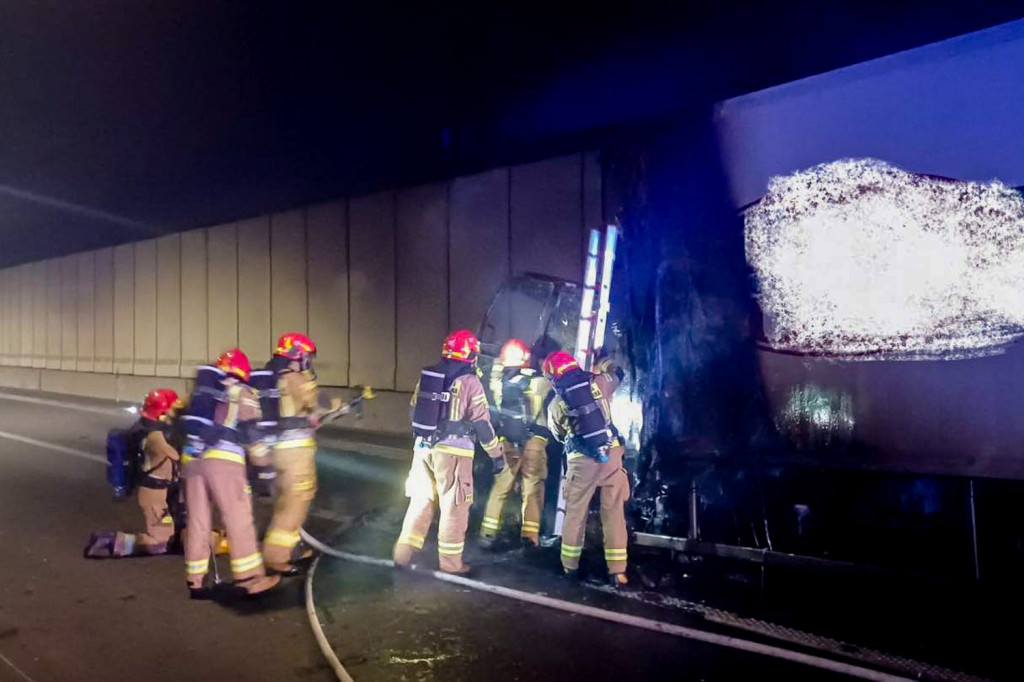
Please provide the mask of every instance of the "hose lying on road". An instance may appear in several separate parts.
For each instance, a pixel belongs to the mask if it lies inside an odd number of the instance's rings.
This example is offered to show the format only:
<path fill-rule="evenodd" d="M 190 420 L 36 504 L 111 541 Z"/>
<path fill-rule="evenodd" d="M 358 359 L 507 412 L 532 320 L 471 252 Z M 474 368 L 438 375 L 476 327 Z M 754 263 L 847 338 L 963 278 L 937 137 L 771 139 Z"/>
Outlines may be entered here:
<path fill-rule="evenodd" d="M 625 614 L 486 583 L 437 571 L 416 571 L 456 585 L 570 613 L 731 648 L 781 659 L 863 679 L 881 682 L 910 682 L 910 678 L 901 677 L 867 668 L 735 637 L 705 631 L 656 620 Z M 316 563 L 314 563 L 307 577 L 306 588 L 307 611 L 322 651 L 331 663 L 339 679 L 348 682 L 352 680 L 342 666 L 334 652 L 327 643 L 313 605 L 312 584 Z M 329 547 L 301 529 L 302 540 L 324 555 L 366 565 L 393 568 L 393 561 L 346 552 Z"/>
<path fill-rule="evenodd" d="M 517 600 L 603 620 L 765 655 L 869 680 L 890 681 L 911 680 L 871 669 L 741 639 L 614 612 L 489 584 L 443 573 L 422 571 L 443 581 Z M 327 642 L 316 614 L 312 593 L 312 582 L 319 557 L 311 567 L 305 586 L 307 614 L 319 645 L 339 680 L 353 682 Z M 322 543 L 302 529 L 300 534 L 308 544 L 326 555 L 358 563 L 391 568 L 391 561 L 336 550 Z M 17 434 L 0 431 L 0 437 L 90 460 L 104 465 L 107 459 L 96 454 L 26 437 Z"/>
<path fill-rule="evenodd" d="M 312 587 L 314 576 L 321 556 L 316 557 L 310 566 L 305 583 L 305 602 L 307 614 L 318 646 L 340 682 L 354 682 L 353 678 L 349 675 L 327 640 L 320 622 L 315 610 Z"/>

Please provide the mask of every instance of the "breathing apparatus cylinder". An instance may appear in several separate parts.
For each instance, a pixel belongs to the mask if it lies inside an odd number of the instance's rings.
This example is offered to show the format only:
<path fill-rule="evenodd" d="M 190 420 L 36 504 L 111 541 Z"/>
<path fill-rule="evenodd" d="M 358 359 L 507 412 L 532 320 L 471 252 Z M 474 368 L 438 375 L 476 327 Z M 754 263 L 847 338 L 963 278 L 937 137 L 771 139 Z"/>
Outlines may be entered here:
<path fill-rule="evenodd" d="M 132 488 L 133 470 L 135 455 L 130 452 L 131 431 L 126 429 L 111 429 L 107 435 L 107 482 L 113 489 L 114 499 L 125 499 L 130 493 Z"/>

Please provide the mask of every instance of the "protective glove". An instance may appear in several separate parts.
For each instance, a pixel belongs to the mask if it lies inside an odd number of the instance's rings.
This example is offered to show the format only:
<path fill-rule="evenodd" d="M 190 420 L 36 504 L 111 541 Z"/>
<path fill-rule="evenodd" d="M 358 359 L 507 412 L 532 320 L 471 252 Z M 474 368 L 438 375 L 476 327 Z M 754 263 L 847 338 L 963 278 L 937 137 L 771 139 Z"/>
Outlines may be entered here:
<path fill-rule="evenodd" d="M 611 370 L 615 365 L 613 358 L 608 354 L 607 350 L 602 348 L 595 359 L 591 369 L 595 374 L 599 374 L 611 371 Z"/>
<path fill-rule="evenodd" d="M 274 493 L 274 489 L 276 480 L 276 471 L 272 465 L 266 465 L 260 466 L 252 465 L 251 484 L 254 495 L 258 497 L 272 497 Z"/>
<path fill-rule="evenodd" d="M 505 460 L 503 455 L 501 455 L 492 458 L 493 469 L 493 473 L 496 475 L 500 474 L 505 468 Z"/>
<path fill-rule="evenodd" d="M 625 375 L 624 369 L 610 357 L 605 357 L 594 364 L 592 372 L 597 375 L 606 373 L 614 375 L 618 381 L 622 381 Z"/>

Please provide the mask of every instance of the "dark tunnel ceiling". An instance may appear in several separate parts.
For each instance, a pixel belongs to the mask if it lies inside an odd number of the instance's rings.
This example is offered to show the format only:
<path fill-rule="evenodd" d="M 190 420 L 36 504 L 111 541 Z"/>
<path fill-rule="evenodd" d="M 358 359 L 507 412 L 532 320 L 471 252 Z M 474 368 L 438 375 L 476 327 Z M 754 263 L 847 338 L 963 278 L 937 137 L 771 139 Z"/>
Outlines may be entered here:
<path fill-rule="evenodd" d="M 57 1 L 0 5 L 0 266 L 258 214 L 320 200 L 561 151 L 620 122 L 651 120 L 723 98 L 1000 23 L 1020 15 L 1004 3 L 792 3 L 680 3 L 675 7 L 517 3 L 309 3 L 304 8 L 227 2 Z"/>

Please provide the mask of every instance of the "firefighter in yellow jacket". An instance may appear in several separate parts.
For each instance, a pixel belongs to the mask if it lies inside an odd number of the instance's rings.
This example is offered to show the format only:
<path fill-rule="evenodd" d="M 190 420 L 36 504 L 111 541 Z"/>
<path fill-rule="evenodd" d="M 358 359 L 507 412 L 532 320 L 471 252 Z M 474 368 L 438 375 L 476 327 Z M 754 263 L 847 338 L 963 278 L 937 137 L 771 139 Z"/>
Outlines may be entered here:
<path fill-rule="evenodd" d="M 170 422 L 183 405 L 175 391 L 167 387 L 150 391 L 145 397 L 139 421 L 133 428 L 131 441 L 143 454 L 143 467 L 138 485 L 138 501 L 144 520 L 146 531 L 139 533 L 109 532 L 94 532 L 85 551 L 85 556 L 90 558 L 140 556 L 166 554 L 177 530 L 170 507 L 176 500 L 178 493 L 180 458 L 178 451 L 169 443 Z"/>
<path fill-rule="evenodd" d="M 184 455 L 182 476 L 189 527 L 185 540 L 185 557 L 187 581 L 192 598 L 206 598 L 209 592 L 204 586 L 213 548 L 211 544 L 213 510 L 217 508 L 225 526 L 229 543 L 230 563 L 236 587 L 251 595 L 267 591 L 279 582 L 279 576 L 267 576 L 258 544 L 246 471 L 246 446 L 250 443 L 252 425 L 260 419 L 259 395 L 249 386 L 250 364 L 246 355 L 236 347 L 220 355 L 215 367 L 199 367 L 188 411 L 184 417 L 189 438 Z"/>
<path fill-rule="evenodd" d="M 316 448 L 315 433 L 319 418 L 327 409 L 321 410 L 318 404 L 318 388 L 312 364 L 317 349 L 312 339 L 300 333 L 291 332 L 281 335 L 265 371 L 273 387 L 271 400 L 267 400 L 265 390 L 260 390 L 264 424 L 269 424 L 270 437 L 263 441 L 270 448 L 275 480 L 276 497 L 273 516 L 263 541 L 263 555 L 268 569 L 288 576 L 300 571 L 294 562 L 308 557 L 310 552 L 299 551 L 300 529 L 306 519 L 317 488 L 315 461 Z M 340 408 L 340 400 L 334 400 L 330 409 Z"/>
<path fill-rule="evenodd" d="M 548 406 L 548 425 L 556 439 L 564 443 L 567 460 L 567 469 L 564 492 L 566 511 L 562 530 L 561 561 L 566 576 L 576 576 L 584 544 L 587 515 L 594 493 L 599 493 L 604 552 L 611 584 L 617 588 L 629 584 L 626 577 L 628 536 L 625 518 L 625 504 L 630 495 L 629 480 L 623 465 L 624 448 L 611 421 L 610 401 L 623 376 L 622 370 L 607 360 L 598 363 L 593 374 L 583 371 L 570 353 L 561 351 L 550 354 L 542 366 L 543 372 L 552 383 L 557 395 Z"/>
<path fill-rule="evenodd" d="M 474 441 L 478 442 L 492 459 L 497 473 L 505 467 L 502 448 L 491 425 L 487 398 L 482 384 L 475 371 L 475 362 L 480 346 L 476 336 L 466 329 L 450 333 L 443 343 L 441 362 L 423 369 L 413 399 L 413 429 L 416 436 L 412 465 L 406 485 L 406 494 L 410 499 L 402 530 L 393 550 L 394 563 L 399 567 L 409 567 L 416 551 L 421 549 L 434 517 L 434 506 L 439 506 L 438 547 L 440 571 L 464 575 L 471 569 L 462 559 L 469 513 L 473 500 L 473 475 Z"/>
<path fill-rule="evenodd" d="M 546 447 L 551 435 L 547 428 L 544 401 L 551 389 L 550 383 L 531 366 L 531 351 L 522 340 L 510 339 L 502 347 L 492 372 L 490 384 L 495 416 L 494 424 L 502 444 L 507 467 L 495 477 L 485 510 L 481 526 L 481 544 L 486 547 L 492 545 L 499 531 L 503 507 L 517 480 L 521 478 L 522 510 L 521 537 L 524 543 L 536 547 L 539 543 L 541 515 L 543 510 L 545 482 L 547 475 L 547 458 Z"/>

